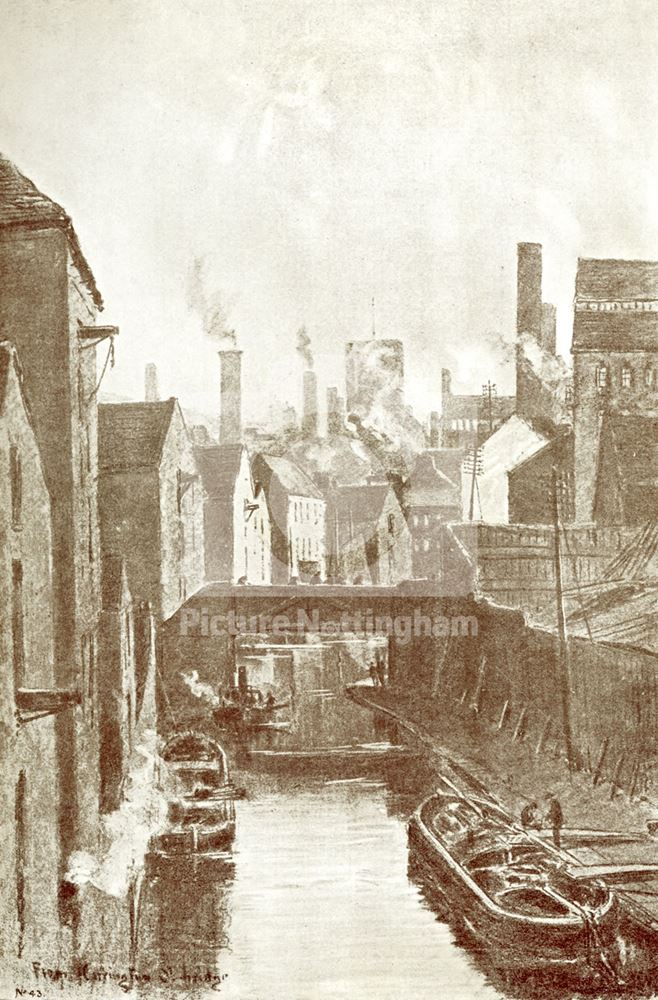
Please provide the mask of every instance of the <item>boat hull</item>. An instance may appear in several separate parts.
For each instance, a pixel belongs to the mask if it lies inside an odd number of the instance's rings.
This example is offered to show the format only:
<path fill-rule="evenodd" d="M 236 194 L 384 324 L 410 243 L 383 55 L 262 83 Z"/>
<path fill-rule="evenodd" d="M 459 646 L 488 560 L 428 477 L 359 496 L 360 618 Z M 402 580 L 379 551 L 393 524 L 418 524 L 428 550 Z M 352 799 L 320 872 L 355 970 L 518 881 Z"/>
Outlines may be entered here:
<path fill-rule="evenodd" d="M 184 828 L 166 830 L 156 836 L 152 841 L 151 849 L 154 853 L 168 855 L 211 855 L 229 850 L 234 840 L 235 834 L 235 822 L 227 821 L 215 826 L 188 826 Z"/>
<path fill-rule="evenodd" d="M 460 936 L 466 935 L 470 943 L 498 970 L 528 974 L 554 971 L 589 979 L 599 972 L 598 952 L 614 947 L 618 926 L 618 916 L 615 903 L 603 921 L 596 926 L 594 941 L 590 930 L 584 923 L 541 925 L 506 915 L 474 893 L 461 875 L 459 866 L 451 863 L 436 847 L 426 833 L 421 823 L 415 815 L 409 822 L 410 871 L 415 875 L 432 902 L 439 905 L 442 916 Z"/>

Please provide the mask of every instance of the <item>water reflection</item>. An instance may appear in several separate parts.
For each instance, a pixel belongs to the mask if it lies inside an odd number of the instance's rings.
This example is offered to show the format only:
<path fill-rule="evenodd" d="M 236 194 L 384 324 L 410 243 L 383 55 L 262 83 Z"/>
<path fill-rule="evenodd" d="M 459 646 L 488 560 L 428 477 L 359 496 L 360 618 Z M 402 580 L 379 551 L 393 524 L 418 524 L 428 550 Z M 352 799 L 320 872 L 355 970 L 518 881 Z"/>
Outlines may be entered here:
<path fill-rule="evenodd" d="M 195 859 L 151 857 L 147 866 L 140 907 L 137 971 L 142 990 L 147 996 L 154 986 L 165 995 L 177 996 L 184 989 L 190 996 L 219 991 L 222 981 L 221 956 L 229 946 L 229 933 L 231 918 L 231 893 L 235 872 L 235 863 L 228 854 L 226 858 L 199 858 Z"/>

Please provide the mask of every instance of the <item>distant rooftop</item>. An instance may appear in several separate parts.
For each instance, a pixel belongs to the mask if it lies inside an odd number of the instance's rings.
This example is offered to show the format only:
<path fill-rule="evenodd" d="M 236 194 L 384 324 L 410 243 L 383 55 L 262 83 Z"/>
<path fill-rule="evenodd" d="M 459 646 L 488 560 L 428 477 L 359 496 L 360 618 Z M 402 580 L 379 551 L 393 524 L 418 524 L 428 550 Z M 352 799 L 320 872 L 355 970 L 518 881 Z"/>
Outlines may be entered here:
<path fill-rule="evenodd" d="M 162 455 L 163 446 L 177 402 L 173 397 L 165 401 L 112 404 L 101 404 L 98 408 L 98 438 L 99 468 L 103 470 L 120 471 L 158 466 Z"/>
<path fill-rule="evenodd" d="M 269 469 L 270 475 L 275 475 L 283 488 L 289 494 L 295 496 L 323 499 L 323 494 L 307 474 L 295 463 L 285 458 L 259 453 L 255 458 L 256 467 L 262 465 Z M 263 484 L 269 486 L 269 481 Z"/>
<path fill-rule="evenodd" d="M 576 279 L 576 299 L 593 301 L 621 301 L 658 300 L 658 262 L 638 260 L 579 258 Z"/>
<path fill-rule="evenodd" d="M 70 217 L 60 205 L 41 192 L 31 180 L 24 176 L 8 158 L 0 153 L 0 227 L 40 229 L 55 228 L 61 229 L 67 236 L 72 255 L 81 275 L 93 297 L 95 304 L 99 309 L 103 309 L 103 302 L 92 272 L 82 251 Z"/>

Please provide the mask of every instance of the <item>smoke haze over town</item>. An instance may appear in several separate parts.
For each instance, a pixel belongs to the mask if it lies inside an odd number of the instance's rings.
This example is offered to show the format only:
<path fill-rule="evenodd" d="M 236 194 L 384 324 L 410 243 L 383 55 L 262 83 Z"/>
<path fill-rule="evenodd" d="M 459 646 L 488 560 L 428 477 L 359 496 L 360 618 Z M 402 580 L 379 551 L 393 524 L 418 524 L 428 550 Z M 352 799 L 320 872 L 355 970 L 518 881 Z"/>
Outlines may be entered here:
<path fill-rule="evenodd" d="M 373 294 L 377 334 L 404 341 L 407 396 L 422 417 L 439 405 L 440 368 L 450 367 L 461 391 L 477 391 L 488 377 L 509 393 L 515 372 L 503 346 L 514 341 L 515 245 L 520 238 L 543 243 L 545 298 L 558 305 L 558 350 L 567 354 L 577 255 L 655 258 L 658 217 L 656 198 L 658 73 L 651 3 L 581 5 L 382 0 L 341 5 L 293 0 L 264 3 L 73 3 L 28 1 L 4 6 L 0 52 L 7 79 L 3 87 L 3 147 L 73 216 L 122 340 L 104 389 L 118 398 L 141 398 L 144 364 L 157 358 L 162 392 L 208 414 L 217 410 L 216 345 L 189 299 L 189 274 L 195 260 L 203 260 L 207 296 L 224 295 L 250 377 L 244 387 L 245 419 L 263 419 L 272 397 L 300 406 L 302 361 L 295 349 L 297 330 L 305 326 L 313 345 L 321 399 L 327 384 L 343 384 L 343 342 L 369 336 Z M 611 79 L 604 72 L 612 50 L 625 71 Z"/>

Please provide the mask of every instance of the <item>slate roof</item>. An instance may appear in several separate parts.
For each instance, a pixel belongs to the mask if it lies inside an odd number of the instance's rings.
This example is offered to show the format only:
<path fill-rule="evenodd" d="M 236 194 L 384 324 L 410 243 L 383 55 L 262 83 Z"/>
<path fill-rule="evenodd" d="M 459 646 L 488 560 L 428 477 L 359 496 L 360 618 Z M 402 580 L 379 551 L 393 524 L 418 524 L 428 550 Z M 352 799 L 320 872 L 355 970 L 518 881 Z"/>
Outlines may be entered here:
<path fill-rule="evenodd" d="M 209 499 L 229 502 L 232 500 L 244 450 L 243 446 L 239 444 L 226 444 L 215 446 L 196 448 L 194 453 L 197 466 L 202 482 L 204 490 Z"/>
<path fill-rule="evenodd" d="M 338 515 L 339 521 L 346 522 L 350 521 L 357 528 L 372 527 L 376 525 L 382 513 L 386 499 L 391 489 L 391 485 L 387 484 L 373 484 L 338 487 L 333 494 L 333 502 Z"/>
<path fill-rule="evenodd" d="M 658 312 L 637 312 L 619 310 L 615 311 L 575 311 L 574 316 L 572 350 L 631 351 L 658 351 Z"/>
<path fill-rule="evenodd" d="M 285 458 L 259 453 L 255 460 L 255 467 L 260 471 L 264 465 L 265 471 L 269 470 L 268 481 L 263 485 L 268 486 L 271 475 L 275 475 L 283 489 L 290 495 L 320 499 L 324 499 L 323 494 L 307 474 L 295 463 Z M 264 478 L 257 473 L 256 478 Z"/>
<path fill-rule="evenodd" d="M 0 227 L 4 228 L 15 227 L 36 229 L 59 228 L 66 234 L 73 258 L 98 308 L 103 309 L 103 302 L 92 272 L 85 258 L 81 248 L 70 217 L 62 207 L 40 191 L 35 184 L 22 174 L 8 158 L 0 153 Z"/>
<path fill-rule="evenodd" d="M 178 401 L 173 397 L 165 401 L 111 404 L 100 404 L 98 408 L 98 437 L 99 469 L 107 471 L 121 471 L 159 466 L 165 439 Z"/>
<path fill-rule="evenodd" d="M 409 507 L 461 507 L 461 469 L 464 453 L 463 449 L 429 449 L 419 455 L 410 476 L 408 484 L 407 503 Z M 451 476 L 447 475 L 446 470 L 451 472 Z"/>
<path fill-rule="evenodd" d="M 638 260 L 579 258 L 576 277 L 576 298 L 585 301 L 658 300 L 658 262 Z"/>

